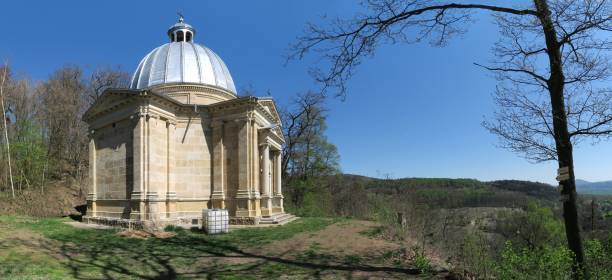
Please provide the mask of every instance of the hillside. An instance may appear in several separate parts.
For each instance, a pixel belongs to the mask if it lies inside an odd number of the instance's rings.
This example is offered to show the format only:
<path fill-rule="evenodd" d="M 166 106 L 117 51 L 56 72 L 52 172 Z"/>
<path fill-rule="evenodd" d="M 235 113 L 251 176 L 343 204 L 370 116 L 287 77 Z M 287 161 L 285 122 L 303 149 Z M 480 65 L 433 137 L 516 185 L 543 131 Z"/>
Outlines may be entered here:
<path fill-rule="evenodd" d="M 612 195 L 612 180 L 610 181 L 591 182 L 577 179 L 576 181 L 577 187 L 577 191 L 584 194 L 603 195 Z"/>
<path fill-rule="evenodd" d="M 84 204 L 86 204 L 85 195 L 85 190 L 82 186 L 83 184 L 78 182 L 73 179 L 66 179 L 48 182 L 44 190 L 34 189 L 23 190 L 17 193 L 17 199 L 12 199 L 9 193 L 4 193 L 0 192 L 0 215 L 22 215 L 38 217 L 58 217 L 72 215 L 79 215 L 79 211 L 84 211 Z"/>
<path fill-rule="evenodd" d="M 357 183 L 363 184 L 368 193 L 397 196 L 428 202 L 441 208 L 474 207 L 512 207 L 523 206 L 530 200 L 536 199 L 545 202 L 554 202 L 558 197 L 558 193 L 555 187 L 544 183 L 515 180 L 503 180 L 487 182 L 483 182 L 473 179 L 424 178 L 380 179 L 349 174 L 345 174 L 341 177 L 348 186 Z"/>

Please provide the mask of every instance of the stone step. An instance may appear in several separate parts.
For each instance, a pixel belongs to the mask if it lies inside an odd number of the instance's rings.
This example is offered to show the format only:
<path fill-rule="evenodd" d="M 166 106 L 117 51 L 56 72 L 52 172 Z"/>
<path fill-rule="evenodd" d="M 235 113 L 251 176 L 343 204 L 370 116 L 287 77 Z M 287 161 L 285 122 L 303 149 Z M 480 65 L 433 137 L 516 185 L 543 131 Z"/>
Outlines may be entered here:
<path fill-rule="evenodd" d="M 261 220 L 275 220 L 282 219 L 289 216 L 293 216 L 292 215 L 287 213 L 283 213 L 281 214 L 277 214 L 270 216 L 266 217 L 262 217 Z"/>
<path fill-rule="evenodd" d="M 290 215 L 292 214 L 286 213 L 277 213 L 275 214 L 274 214 L 270 216 L 264 216 L 264 218 L 272 218 L 281 216 Z"/>
<path fill-rule="evenodd" d="M 293 216 L 278 222 L 277 224 L 282 225 L 289 223 L 298 219 L 299 219 L 299 217 Z"/>
<path fill-rule="evenodd" d="M 275 215 L 271 217 L 267 217 L 261 218 L 261 221 L 276 221 L 286 219 L 292 217 L 293 215 L 286 214 L 282 214 L 280 215 Z"/>
<path fill-rule="evenodd" d="M 281 213 L 283 214 L 277 214 L 272 216 L 260 218 L 260 224 L 285 224 L 296 219 L 297 219 L 297 217 L 291 214 L 285 213 Z"/>
<path fill-rule="evenodd" d="M 291 214 L 284 213 L 280 213 L 282 214 L 275 214 L 271 216 L 265 216 L 260 219 L 264 220 L 272 220 L 280 218 Z"/>

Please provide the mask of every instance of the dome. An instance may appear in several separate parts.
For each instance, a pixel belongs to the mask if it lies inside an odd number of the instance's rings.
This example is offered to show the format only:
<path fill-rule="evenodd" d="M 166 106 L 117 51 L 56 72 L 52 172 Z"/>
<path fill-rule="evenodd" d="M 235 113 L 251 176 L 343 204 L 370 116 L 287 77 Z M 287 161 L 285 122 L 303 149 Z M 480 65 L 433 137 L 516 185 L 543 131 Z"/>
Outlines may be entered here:
<path fill-rule="evenodd" d="M 191 26 L 185 23 L 181 17 L 178 23 L 170 27 L 168 32 L 171 42 L 163 45 L 153 50 L 142 59 L 137 68 L 132 78 L 130 88 L 135 89 L 143 89 L 158 85 L 176 83 L 190 83 L 210 85 L 222 88 L 236 94 L 235 85 L 227 67 L 218 55 L 205 46 L 193 43 L 193 39 L 195 31 Z"/>

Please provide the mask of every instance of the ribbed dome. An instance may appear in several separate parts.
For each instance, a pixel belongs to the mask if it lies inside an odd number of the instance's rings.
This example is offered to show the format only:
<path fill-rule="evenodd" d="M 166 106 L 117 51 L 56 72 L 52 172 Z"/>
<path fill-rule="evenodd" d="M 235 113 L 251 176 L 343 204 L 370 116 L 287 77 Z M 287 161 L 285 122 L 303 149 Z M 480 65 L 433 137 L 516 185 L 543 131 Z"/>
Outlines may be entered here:
<path fill-rule="evenodd" d="M 191 42 L 172 42 L 163 45 L 155 49 L 142 59 L 135 73 L 134 73 L 130 87 L 134 89 L 143 89 L 156 85 L 172 83 L 192 83 L 212 85 L 220 87 L 236 93 L 235 85 L 227 67 L 218 55 L 208 48 Z"/>
<path fill-rule="evenodd" d="M 178 22 L 169 28 L 168 33 L 171 42 L 163 45 L 155 49 L 142 59 L 132 78 L 130 89 L 143 89 L 157 85 L 175 83 L 191 83 L 217 86 L 236 94 L 236 90 L 231 76 L 227 67 L 220 57 L 207 47 L 193 43 L 193 39 L 195 35 L 195 29 L 190 25 L 184 22 L 183 16 L 179 14 L 180 16 Z"/>

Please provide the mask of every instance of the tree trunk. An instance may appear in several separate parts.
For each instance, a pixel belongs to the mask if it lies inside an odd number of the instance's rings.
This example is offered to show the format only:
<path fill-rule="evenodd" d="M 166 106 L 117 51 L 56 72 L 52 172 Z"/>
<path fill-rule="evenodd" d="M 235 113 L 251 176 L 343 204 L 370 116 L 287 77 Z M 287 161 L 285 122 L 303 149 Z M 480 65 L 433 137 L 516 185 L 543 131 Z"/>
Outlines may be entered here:
<path fill-rule="evenodd" d="M 15 198 L 15 192 L 12 173 L 11 162 L 10 147 L 8 135 L 8 130 L 6 112 L 4 104 L 4 86 L 8 70 L 8 65 L 5 65 L 1 83 L 0 84 L 0 98 L 1 108 L 3 113 L 4 133 L 6 144 L 8 164 L 10 184 L 11 184 L 12 197 Z"/>
<path fill-rule="evenodd" d="M 594 198 L 592 198 L 591 205 L 591 231 L 594 231 L 595 229 L 595 217 L 596 199 Z"/>
<path fill-rule="evenodd" d="M 563 213 L 566 235 L 569 249 L 574 253 L 575 261 L 573 268 L 575 273 L 574 278 L 579 278 L 581 272 L 584 272 L 584 254 L 578 218 L 577 203 L 577 197 L 573 161 L 572 146 L 568 129 L 564 100 L 564 87 L 565 79 L 561 62 L 561 56 L 559 43 L 556 36 L 555 28 L 551 19 L 551 14 L 546 0 L 534 0 L 535 5 L 539 14 L 538 17 L 542 25 L 546 43 L 549 60 L 550 74 L 547 85 L 549 90 L 552 109 L 555 140 L 558 164 L 559 168 L 567 167 L 569 171 L 569 178 L 560 181 L 561 194 L 563 205 Z"/>

